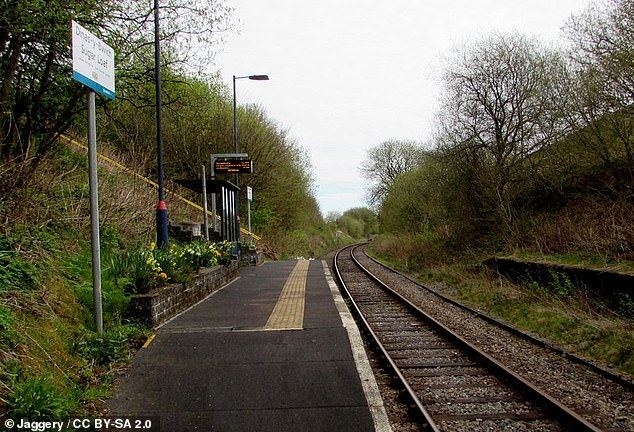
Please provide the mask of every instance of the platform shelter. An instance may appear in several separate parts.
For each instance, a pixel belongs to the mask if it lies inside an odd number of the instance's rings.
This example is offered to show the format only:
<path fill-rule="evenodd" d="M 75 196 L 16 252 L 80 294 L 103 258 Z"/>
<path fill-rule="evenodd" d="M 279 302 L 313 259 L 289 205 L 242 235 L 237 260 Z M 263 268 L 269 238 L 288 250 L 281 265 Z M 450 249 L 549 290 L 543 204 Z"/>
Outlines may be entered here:
<path fill-rule="evenodd" d="M 212 231 L 219 234 L 221 240 L 225 240 L 236 243 L 239 239 L 238 210 L 240 188 L 228 181 L 207 179 L 206 184 L 206 193 L 212 197 L 210 202 L 215 203 L 215 207 L 219 220 L 212 222 Z M 193 191 L 202 195 L 203 191 L 202 180 L 198 179 L 196 180 L 176 180 L 177 183 Z"/>

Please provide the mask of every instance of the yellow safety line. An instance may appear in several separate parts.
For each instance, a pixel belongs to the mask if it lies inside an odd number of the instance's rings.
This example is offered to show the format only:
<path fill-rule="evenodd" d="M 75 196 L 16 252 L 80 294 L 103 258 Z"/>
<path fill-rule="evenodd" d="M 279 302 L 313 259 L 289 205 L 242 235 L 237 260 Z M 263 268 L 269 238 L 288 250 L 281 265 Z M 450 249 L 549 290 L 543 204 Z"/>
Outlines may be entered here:
<path fill-rule="evenodd" d="M 280 330 L 303 329 L 306 282 L 310 262 L 306 260 L 299 260 L 295 266 L 284 286 L 272 313 L 266 323 L 264 330 Z"/>
<path fill-rule="evenodd" d="M 156 334 L 152 334 L 146 341 L 142 347 L 144 349 L 148 348 L 149 346 L 156 336 Z"/>
<path fill-rule="evenodd" d="M 132 175 L 158 189 L 158 184 L 155 182 L 139 174 L 114 160 L 102 154 L 98 154 L 98 157 L 121 170 Z M 199 210 L 204 212 L 204 208 L 188 199 L 164 187 L 165 192 L 187 204 Z M 69 143 L 88 151 L 88 147 L 77 141 L 65 135 L 60 135 L 60 138 L 65 140 Z M 241 227 L 240 232 L 250 236 L 256 240 L 261 240 L 261 237 Z M 208 215 L 213 216 L 213 212 L 207 211 Z M 217 220 L 221 220 L 220 216 L 216 215 Z"/>

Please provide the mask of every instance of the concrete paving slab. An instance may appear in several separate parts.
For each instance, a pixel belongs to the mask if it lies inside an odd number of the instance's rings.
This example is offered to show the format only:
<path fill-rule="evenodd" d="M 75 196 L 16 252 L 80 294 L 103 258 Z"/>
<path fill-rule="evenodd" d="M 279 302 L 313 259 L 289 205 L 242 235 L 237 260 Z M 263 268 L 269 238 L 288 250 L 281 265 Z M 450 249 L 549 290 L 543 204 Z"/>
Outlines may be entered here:
<path fill-rule="evenodd" d="M 301 330 L 263 331 L 296 262 L 265 263 L 262 267 L 244 269 L 239 279 L 160 328 L 151 344 L 137 354 L 126 377 L 122 379 L 118 390 L 108 404 L 113 415 L 151 415 L 160 417 L 162 431 L 202 430 L 219 432 L 232 431 L 374 431 L 374 425 L 355 365 L 347 333 L 343 326 L 320 262 L 311 262 L 305 277 L 305 305 Z"/>

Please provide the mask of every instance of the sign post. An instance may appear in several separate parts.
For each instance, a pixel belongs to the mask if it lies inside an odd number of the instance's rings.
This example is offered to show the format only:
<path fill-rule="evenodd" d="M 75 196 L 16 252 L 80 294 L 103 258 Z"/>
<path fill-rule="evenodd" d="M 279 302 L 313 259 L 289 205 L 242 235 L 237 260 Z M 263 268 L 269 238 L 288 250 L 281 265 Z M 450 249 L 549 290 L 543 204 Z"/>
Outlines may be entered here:
<path fill-rule="evenodd" d="M 207 185 L 205 165 L 203 163 L 202 167 L 202 174 L 201 172 L 202 180 L 202 189 L 203 201 L 204 223 L 204 236 L 205 240 L 209 241 L 210 237 L 209 236 L 208 211 L 207 187 Z"/>
<path fill-rule="evenodd" d="M 253 239 L 252 235 L 251 218 L 251 203 L 253 200 L 253 194 L 252 187 L 248 186 L 247 187 L 247 195 L 248 225 L 248 229 L 252 239 Z"/>
<path fill-rule="evenodd" d="M 92 257 L 93 291 L 95 314 L 95 325 L 97 333 L 103 333 L 103 323 L 101 281 L 100 252 L 97 163 L 95 90 L 110 99 L 115 99 L 114 70 L 114 50 L 73 20 L 71 28 L 72 36 L 72 56 L 73 78 L 91 89 L 88 95 L 88 142 L 91 227 Z"/>

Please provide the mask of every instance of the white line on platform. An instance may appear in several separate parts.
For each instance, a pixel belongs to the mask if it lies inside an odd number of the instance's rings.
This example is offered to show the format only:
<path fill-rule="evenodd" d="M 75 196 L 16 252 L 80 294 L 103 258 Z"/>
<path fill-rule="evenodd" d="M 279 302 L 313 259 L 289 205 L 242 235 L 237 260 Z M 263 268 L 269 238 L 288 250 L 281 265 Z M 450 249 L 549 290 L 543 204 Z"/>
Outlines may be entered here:
<path fill-rule="evenodd" d="M 389 421 L 373 372 L 366 354 L 359 330 L 353 317 L 340 294 L 338 287 L 333 279 L 326 261 L 322 261 L 326 278 L 328 283 L 338 311 L 349 338 L 355 363 L 360 377 L 362 386 L 373 418 L 376 432 L 392 432 L 392 428 Z"/>

